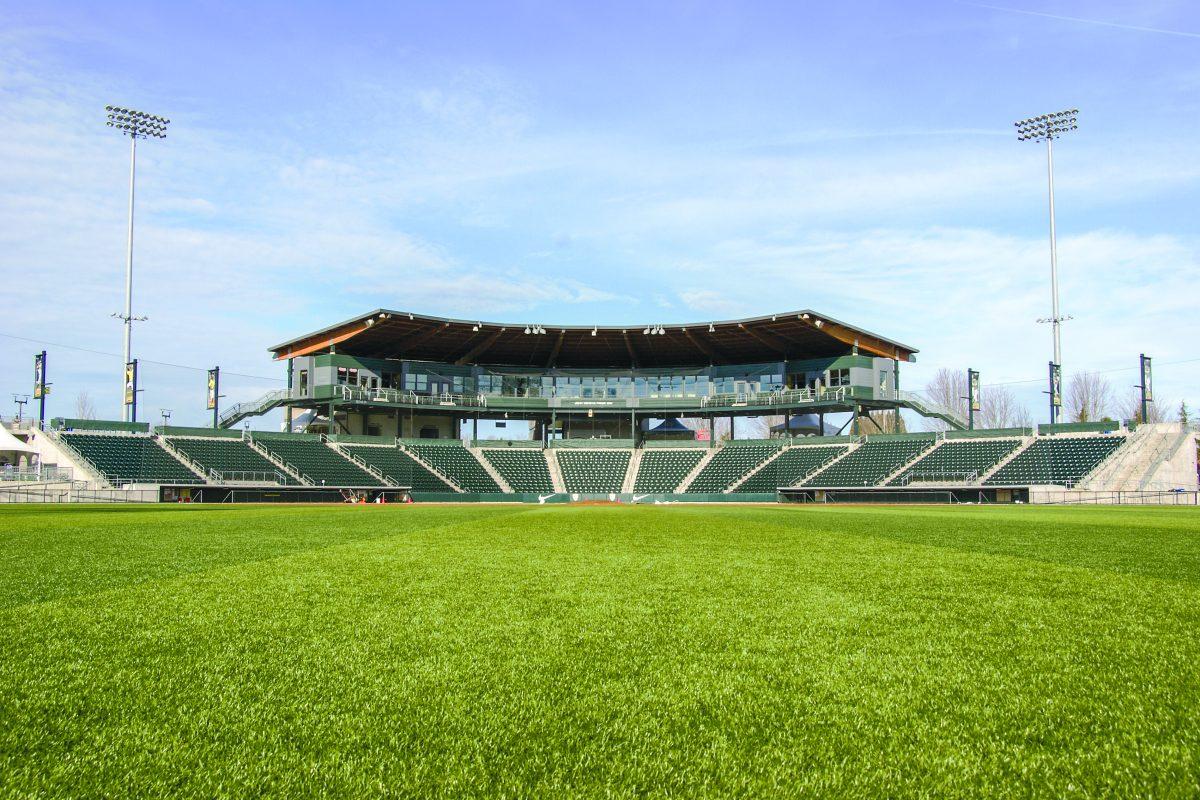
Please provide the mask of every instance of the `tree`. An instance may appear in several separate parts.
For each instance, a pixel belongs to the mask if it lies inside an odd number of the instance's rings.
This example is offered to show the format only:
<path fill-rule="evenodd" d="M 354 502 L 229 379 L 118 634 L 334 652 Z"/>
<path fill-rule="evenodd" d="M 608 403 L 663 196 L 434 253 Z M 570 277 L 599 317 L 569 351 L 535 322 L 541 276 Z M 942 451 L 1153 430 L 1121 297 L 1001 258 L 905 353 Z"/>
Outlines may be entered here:
<path fill-rule="evenodd" d="M 1178 412 L 1179 422 L 1186 427 L 1190 420 L 1189 411 L 1186 400 L 1182 400 Z"/>
<path fill-rule="evenodd" d="M 926 386 L 925 395 L 932 403 L 951 409 L 965 419 L 967 415 L 967 387 L 965 371 L 957 371 L 941 367 Z M 944 430 L 949 427 L 945 422 L 932 418 L 925 418 L 924 423 L 927 430 Z"/>
<path fill-rule="evenodd" d="M 1147 404 L 1148 411 L 1146 419 L 1142 419 L 1141 395 L 1138 389 L 1132 388 L 1118 405 L 1119 415 L 1124 419 L 1140 423 L 1145 422 L 1153 424 L 1167 421 L 1167 415 L 1162 411 L 1159 404 L 1152 402 Z"/>
<path fill-rule="evenodd" d="M 980 411 L 976 414 L 976 427 L 993 429 L 1016 427 L 1033 427 L 1032 413 L 1017 400 L 1015 394 L 1006 386 L 995 386 L 981 389 Z"/>
<path fill-rule="evenodd" d="M 95 408 L 90 396 L 86 390 L 82 390 L 78 394 L 75 401 L 75 417 L 78 419 L 91 420 L 96 418 Z"/>
<path fill-rule="evenodd" d="M 1068 384 L 1064 400 L 1064 409 L 1069 419 L 1076 422 L 1100 421 L 1107 417 L 1112 400 L 1112 388 L 1108 380 L 1096 372 L 1073 373 Z"/>

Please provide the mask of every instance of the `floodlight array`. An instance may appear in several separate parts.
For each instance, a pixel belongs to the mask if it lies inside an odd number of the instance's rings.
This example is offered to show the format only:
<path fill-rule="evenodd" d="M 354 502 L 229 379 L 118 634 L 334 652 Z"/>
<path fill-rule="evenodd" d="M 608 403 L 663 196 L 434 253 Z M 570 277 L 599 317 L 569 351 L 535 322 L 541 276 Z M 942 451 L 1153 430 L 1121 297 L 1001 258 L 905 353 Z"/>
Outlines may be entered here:
<path fill-rule="evenodd" d="M 1039 142 L 1061 137 L 1065 133 L 1078 129 L 1078 109 L 1072 109 L 1038 116 L 1022 120 L 1015 123 L 1019 141 L 1035 141 Z"/>
<path fill-rule="evenodd" d="M 106 105 L 107 119 L 106 125 L 115 129 L 126 135 L 136 138 L 166 138 L 166 133 L 170 120 L 166 118 L 126 108 Z"/>

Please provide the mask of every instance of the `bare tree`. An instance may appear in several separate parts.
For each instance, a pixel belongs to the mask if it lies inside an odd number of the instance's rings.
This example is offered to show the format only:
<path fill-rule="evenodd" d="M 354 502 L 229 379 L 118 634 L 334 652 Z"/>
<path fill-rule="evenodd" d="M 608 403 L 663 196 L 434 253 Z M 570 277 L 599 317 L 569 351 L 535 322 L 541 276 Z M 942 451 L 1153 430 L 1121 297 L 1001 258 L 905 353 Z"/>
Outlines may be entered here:
<path fill-rule="evenodd" d="M 890 410 L 881 410 L 871 412 L 859 419 L 859 432 L 864 434 L 879 433 L 907 433 L 906 423 L 902 416 L 898 419 L 900 424 L 896 425 L 896 414 Z"/>
<path fill-rule="evenodd" d="M 941 368 L 926 386 L 925 395 L 932 403 L 951 409 L 964 418 L 967 416 L 967 385 L 965 372 Z M 924 424 L 927 430 L 944 430 L 949 427 L 944 421 L 932 418 L 925 418 Z"/>
<path fill-rule="evenodd" d="M 1130 390 L 1118 404 L 1119 416 L 1123 419 L 1139 422 L 1158 423 L 1168 421 L 1169 413 L 1161 410 L 1166 407 L 1166 403 L 1159 404 L 1152 402 L 1148 404 L 1147 419 L 1142 420 L 1141 396 L 1140 391 L 1135 388 Z"/>
<path fill-rule="evenodd" d="M 1097 372 L 1074 373 L 1069 380 L 1064 399 L 1066 413 L 1071 420 L 1077 422 L 1101 421 L 1108 415 L 1112 399 L 1112 388 L 1108 380 Z"/>
<path fill-rule="evenodd" d="M 86 390 L 82 390 L 77 395 L 75 402 L 75 415 L 76 419 L 92 420 L 96 418 L 95 408 L 92 400 L 89 394 Z"/>
<path fill-rule="evenodd" d="M 729 419 L 726 417 L 716 417 L 714 421 L 714 429 L 715 439 L 719 441 L 730 439 L 730 430 Z M 684 426 L 695 431 L 703 431 L 707 432 L 709 429 L 709 419 L 700 417 L 688 417 L 680 420 Z"/>
<path fill-rule="evenodd" d="M 1032 427 L 1032 415 L 1017 399 L 1015 395 L 1008 387 L 1002 386 L 985 387 L 981 390 L 980 409 L 976 416 L 977 427 L 992 429 L 1016 427 Z"/>

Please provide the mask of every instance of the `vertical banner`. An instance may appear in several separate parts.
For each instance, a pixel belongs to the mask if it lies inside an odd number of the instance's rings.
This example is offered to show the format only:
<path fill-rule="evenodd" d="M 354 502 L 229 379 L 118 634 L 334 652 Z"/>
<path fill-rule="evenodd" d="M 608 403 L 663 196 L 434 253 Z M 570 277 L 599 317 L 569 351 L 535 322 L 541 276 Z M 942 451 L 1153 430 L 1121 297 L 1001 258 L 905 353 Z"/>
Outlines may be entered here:
<path fill-rule="evenodd" d="M 1051 409 L 1051 421 L 1056 422 L 1062 403 L 1061 365 L 1051 362 L 1049 364 L 1049 390 Z"/>
<path fill-rule="evenodd" d="M 42 353 L 35 355 L 33 399 L 41 399 L 45 393 L 45 361 L 46 353 L 43 351 Z"/>
<path fill-rule="evenodd" d="M 1144 396 L 1145 402 L 1153 402 L 1151 358 L 1142 354 L 1140 357 L 1140 364 L 1141 386 Z"/>
<path fill-rule="evenodd" d="M 217 407 L 217 401 L 219 368 L 209 369 L 207 375 L 207 392 L 206 409 L 214 411 Z"/>
<path fill-rule="evenodd" d="M 124 405 L 129 406 L 134 406 L 136 402 L 137 384 L 137 359 L 125 364 L 124 397 Z"/>
<path fill-rule="evenodd" d="M 213 429 L 219 428 L 219 381 L 220 367 L 215 367 L 207 371 L 207 387 L 206 408 L 212 411 L 213 417 Z"/>

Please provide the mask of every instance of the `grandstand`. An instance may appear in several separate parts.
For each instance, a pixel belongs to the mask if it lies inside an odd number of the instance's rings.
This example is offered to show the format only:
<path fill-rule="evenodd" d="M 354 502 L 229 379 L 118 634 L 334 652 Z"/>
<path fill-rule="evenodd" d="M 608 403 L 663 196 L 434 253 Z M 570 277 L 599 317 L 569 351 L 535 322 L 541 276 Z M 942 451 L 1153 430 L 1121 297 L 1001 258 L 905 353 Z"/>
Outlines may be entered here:
<path fill-rule="evenodd" d="M 866 487 L 884 483 L 886 478 L 933 446 L 934 438 L 921 436 L 898 438 L 884 436 L 877 438 L 868 437 L 866 442 L 810 479 L 803 482 L 805 486 L 828 487 Z"/>
<path fill-rule="evenodd" d="M 969 422 L 900 388 L 899 365 L 915 359 L 916 349 L 810 310 L 736 320 L 648 326 L 540 326 L 457 320 L 378 310 L 272 346 L 275 359 L 286 363 L 288 388 L 227 410 L 214 430 L 58 418 L 39 442 L 43 464 L 60 465 L 99 487 L 265 485 L 287 490 L 326 488 L 356 491 L 278 497 L 360 497 L 369 489 L 411 490 L 414 499 L 535 501 L 597 494 L 655 503 L 676 497 L 713 502 L 767 501 L 799 492 L 812 500 L 851 490 L 859 501 L 881 492 L 949 487 L 995 503 L 1037 498 L 1037 488 L 1111 490 L 1165 486 L 1196 490 L 1194 461 L 1185 458 L 1192 434 L 1184 429 L 1099 423 L 990 431 L 964 430 Z M 898 416 L 903 408 L 944 424 L 943 434 L 863 433 L 863 417 Z M 719 420 L 731 431 L 743 417 L 782 416 L 775 439 L 721 441 L 716 434 Z M 242 432 L 230 427 L 273 409 L 283 409 L 285 432 Z M 478 426 L 488 420 L 519 431 L 512 440 L 481 440 Z M 794 436 L 795 431 L 831 434 L 830 416 L 846 422 L 834 435 Z M 792 427 L 799 417 L 816 424 Z"/>
<path fill-rule="evenodd" d="M 365 487 L 385 485 L 383 480 L 330 447 L 316 435 L 272 435 L 265 437 L 260 435 L 252 441 L 264 451 L 277 459 L 285 467 L 311 485 Z"/>
<path fill-rule="evenodd" d="M 485 457 L 515 492 L 545 493 L 554 491 L 553 481 L 546 458 L 540 449 L 510 448 L 504 449 L 486 448 L 481 451 Z"/>
<path fill-rule="evenodd" d="M 383 475 L 395 485 L 408 486 L 414 491 L 427 492 L 454 492 L 457 488 L 405 451 L 400 449 L 394 443 L 390 445 L 341 445 L 341 449 L 351 456 L 360 460 Z"/>
<path fill-rule="evenodd" d="M 195 484 L 202 483 L 203 479 L 164 449 L 157 441 L 148 437 L 130 433 L 65 432 L 59 435 L 59 440 L 70 448 L 111 486 L 123 486 L 131 484 L 160 484 L 164 483 Z"/>
<path fill-rule="evenodd" d="M 604 494 L 621 492 L 631 458 L 631 452 L 627 450 L 558 450 L 557 456 L 566 490 L 572 493 Z"/>
<path fill-rule="evenodd" d="M 648 493 L 653 492 L 672 493 L 698 465 L 705 455 L 705 451 L 692 448 L 680 449 L 646 450 L 642 456 L 634 487 L 635 492 Z"/>
<path fill-rule="evenodd" d="M 1124 443 L 1124 437 L 1117 435 L 1102 436 L 1063 437 L 1059 436 L 1040 438 L 989 477 L 984 483 L 991 485 L 1058 485 L 1070 487 L 1075 485 L 1116 451 Z"/>
<path fill-rule="evenodd" d="M 193 436 L 163 436 L 163 442 L 200 468 L 209 480 L 217 482 L 250 481 L 273 482 L 283 484 L 298 484 L 298 479 L 288 474 L 282 466 L 273 462 L 240 438 L 217 438 Z"/>

